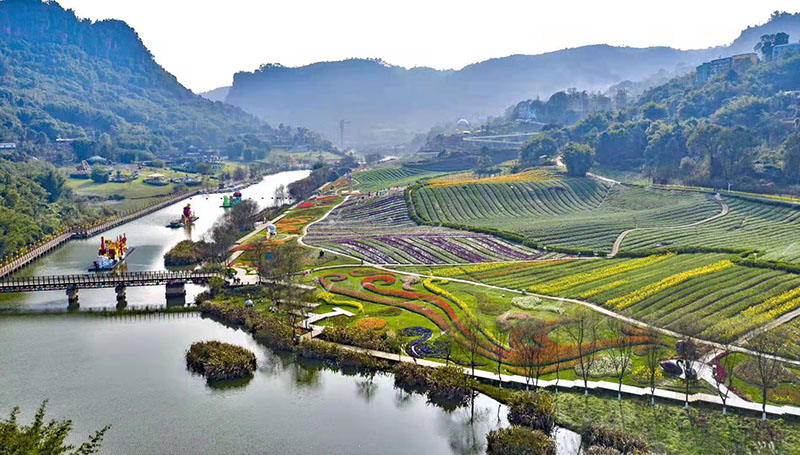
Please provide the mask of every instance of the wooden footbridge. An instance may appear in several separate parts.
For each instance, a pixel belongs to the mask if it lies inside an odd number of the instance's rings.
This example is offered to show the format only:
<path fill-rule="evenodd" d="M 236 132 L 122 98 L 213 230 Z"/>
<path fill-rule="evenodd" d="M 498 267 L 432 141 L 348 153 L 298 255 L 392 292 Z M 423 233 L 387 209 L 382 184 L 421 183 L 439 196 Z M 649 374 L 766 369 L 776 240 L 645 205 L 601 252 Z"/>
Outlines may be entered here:
<path fill-rule="evenodd" d="M 215 272 L 185 271 L 148 271 L 146 272 L 135 272 L 100 274 L 83 274 L 19 277 L 0 280 L 0 293 L 8 293 L 65 290 L 71 304 L 77 303 L 79 289 L 115 288 L 118 301 L 124 301 L 127 287 L 138 286 L 166 285 L 166 293 L 167 297 L 185 296 L 185 283 L 206 284 L 210 278 L 223 275 Z"/>

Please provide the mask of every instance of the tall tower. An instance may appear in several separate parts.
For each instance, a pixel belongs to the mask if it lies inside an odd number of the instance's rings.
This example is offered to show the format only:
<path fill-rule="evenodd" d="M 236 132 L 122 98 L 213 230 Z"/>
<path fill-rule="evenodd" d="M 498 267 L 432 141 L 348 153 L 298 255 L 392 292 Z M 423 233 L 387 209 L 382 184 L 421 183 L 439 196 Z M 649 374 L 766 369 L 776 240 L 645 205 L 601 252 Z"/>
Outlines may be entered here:
<path fill-rule="evenodd" d="M 344 134 L 345 124 L 351 123 L 349 122 L 351 121 L 342 119 L 341 121 L 340 119 L 340 147 L 341 151 L 345 151 L 344 144 Z"/>

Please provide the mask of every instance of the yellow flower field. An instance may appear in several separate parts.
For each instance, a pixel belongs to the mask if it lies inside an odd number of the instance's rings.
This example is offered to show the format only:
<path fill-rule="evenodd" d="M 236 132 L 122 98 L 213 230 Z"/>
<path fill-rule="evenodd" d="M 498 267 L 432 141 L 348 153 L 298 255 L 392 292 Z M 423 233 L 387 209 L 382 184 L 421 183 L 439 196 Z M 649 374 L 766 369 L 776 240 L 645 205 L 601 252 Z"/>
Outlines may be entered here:
<path fill-rule="evenodd" d="M 655 283 L 650 284 L 641 288 L 619 297 L 610 300 L 606 302 L 606 306 L 613 306 L 619 309 L 623 309 L 657 293 L 683 282 L 694 277 L 719 271 L 734 265 L 730 260 L 724 260 L 702 267 L 693 269 L 669 276 Z"/>
<path fill-rule="evenodd" d="M 472 172 L 467 172 L 449 175 L 436 178 L 430 181 L 432 187 L 442 187 L 467 184 L 481 184 L 510 183 L 532 181 L 544 181 L 553 180 L 557 177 L 549 171 L 542 169 L 533 169 L 527 171 L 515 174 L 507 174 L 489 177 L 478 177 Z"/>
<path fill-rule="evenodd" d="M 641 258 L 619 264 L 613 266 L 578 274 L 568 276 L 551 281 L 543 284 L 531 286 L 529 289 L 534 292 L 546 294 L 551 294 L 566 290 L 579 285 L 609 277 L 634 270 L 657 263 L 674 256 L 674 252 L 662 255 L 654 255 Z"/>

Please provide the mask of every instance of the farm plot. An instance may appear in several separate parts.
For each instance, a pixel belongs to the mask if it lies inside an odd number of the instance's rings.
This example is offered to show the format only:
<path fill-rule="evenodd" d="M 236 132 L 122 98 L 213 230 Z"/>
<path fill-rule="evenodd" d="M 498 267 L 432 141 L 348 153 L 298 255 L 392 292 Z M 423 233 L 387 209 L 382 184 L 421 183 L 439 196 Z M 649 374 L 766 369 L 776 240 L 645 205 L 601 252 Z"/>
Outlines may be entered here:
<path fill-rule="evenodd" d="M 546 253 L 506 242 L 488 235 L 460 231 L 441 227 L 419 226 L 410 219 L 402 191 L 394 191 L 385 196 L 354 198 L 337 208 L 324 220 L 311 226 L 304 241 L 310 245 L 327 248 L 357 257 L 373 263 L 388 264 L 419 264 L 474 263 L 497 261 L 515 261 L 557 257 L 555 253 Z"/>
<path fill-rule="evenodd" d="M 512 264 L 482 264 L 471 266 L 438 268 L 433 271 L 434 275 L 468 279 L 495 285 L 551 295 L 586 300 L 660 327 L 722 341 L 731 341 L 783 315 L 800 307 L 800 276 L 780 271 L 735 266 L 726 255 L 712 254 L 683 255 L 664 254 L 632 259 L 562 260 Z"/>
<path fill-rule="evenodd" d="M 439 175 L 439 173 L 404 167 L 380 167 L 354 173 L 353 177 L 358 183 L 356 186 L 362 193 L 371 192 L 390 187 L 407 185 L 415 182 L 419 179 L 425 177 Z"/>
<path fill-rule="evenodd" d="M 414 209 L 420 217 L 431 222 L 443 222 L 491 228 L 518 233 L 542 245 L 578 248 L 608 251 L 619 234 L 625 230 L 638 227 L 673 226 L 696 222 L 720 212 L 720 206 L 707 194 L 660 190 L 609 184 L 589 179 L 565 179 L 559 180 L 488 184 L 472 184 L 444 186 L 427 185 L 413 192 Z"/>
<path fill-rule="evenodd" d="M 764 259 L 800 262 L 800 207 L 762 203 L 734 198 L 725 198 L 730 210 L 728 215 L 707 224 L 685 229 L 669 229 L 633 232 L 625 240 L 622 245 L 623 250 L 657 249 L 663 247 L 684 246 L 727 247 L 746 249 L 756 249 L 765 252 Z"/>

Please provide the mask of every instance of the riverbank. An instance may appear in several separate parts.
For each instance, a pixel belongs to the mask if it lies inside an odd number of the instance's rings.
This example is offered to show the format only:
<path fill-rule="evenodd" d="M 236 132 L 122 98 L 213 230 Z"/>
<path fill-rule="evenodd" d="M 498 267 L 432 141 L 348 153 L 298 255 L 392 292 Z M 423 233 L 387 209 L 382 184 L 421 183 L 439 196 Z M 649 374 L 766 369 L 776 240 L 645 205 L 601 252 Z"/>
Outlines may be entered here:
<path fill-rule="evenodd" d="M 598 386 L 598 382 L 590 381 L 590 394 L 583 396 L 582 383 L 561 380 L 556 388 L 548 384 L 559 402 L 558 424 L 577 432 L 590 422 L 623 428 L 647 438 L 654 447 L 662 447 L 669 453 L 694 454 L 727 454 L 744 441 L 754 444 L 771 440 L 780 433 L 781 446 L 789 453 L 800 448 L 800 420 L 792 417 L 772 419 L 762 423 L 757 413 L 730 409 L 728 415 L 723 417 L 721 407 L 698 401 L 693 402 L 689 410 L 684 410 L 682 402 L 663 398 L 658 394 L 657 406 L 649 405 L 649 392 L 626 396 L 621 402 L 616 399 L 616 385 L 610 390 Z M 291 337 L 288 325 L 280 323 L 278 316 L 256 309 L 245 309 L 234 295 L 224 303 L 206 304 L 202 309 L 205 314 L 224 324 L 251 332 L 256 340 L 274 348 L 284 349 L 302 357 L 324 359 L 339 363 L 343 357 L 348 365 L 390 371 L 392 364 L 400 362 L 435 368 L 442 367 L 440 363 L 407 357 L 398 352 L 388 353 L 335 344 L 317 340 L 295 344 Z M 482 381 L 478 389 L 501 402 L 507 401 L 509 390 L 523 390 L 526 386 L 524 378 L 504 375 L 501 389 L 496 376 L 486 371 L 476 370 L 476 378 Z M 649 428 L 640 428 L 635 422 L 648 422 Z M 258 328 L 269 326 L 268 336 Z M 288 330 L 274 330 L 282 324 Z M 273 337 L 277 333 L 285 333 L 279 337 Z M 469 370 L 459 367 L 468 374 Z"/>

